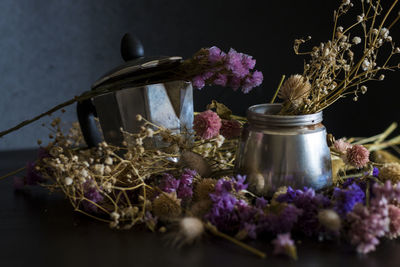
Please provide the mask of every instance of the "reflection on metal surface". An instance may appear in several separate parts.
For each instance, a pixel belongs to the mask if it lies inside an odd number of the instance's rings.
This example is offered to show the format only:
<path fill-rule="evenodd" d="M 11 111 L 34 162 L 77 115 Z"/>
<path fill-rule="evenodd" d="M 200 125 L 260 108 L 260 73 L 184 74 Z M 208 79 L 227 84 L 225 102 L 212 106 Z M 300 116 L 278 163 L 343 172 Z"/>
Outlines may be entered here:
<path fill-rule="evenodd" d="M 322 113 L 294 116 L 287 116 L 275 115 L 280 109 L 280 104 L 264 104 L 250 107 L 248 111 L 249 124 L 244 128 L 237 155 L 236 166 L 237 172 L 248 175 L 249 189 L 257 194 L 266 196 L 271 195 L 279 186 L 290 186 L 296 188 L 307 186 L 318 190 L 332 184 L 331 162 L 330 153 L 326 140 L 326 128 L 321 124 L 322 118 Z"/>
<path fill-rule="evenodd" d="M 124 137 L 120 130 L 121 128 L 126 131 L 134 134 L 140 130 L 141 123 L 136 121 L 136 115 L 139 114 L 148 120 L 160 126 L 163 126 L 175 132 L 179 132 L 186 129 L 190 130 L 193 122 L 193 97 L 192 86 L 190 82 L 180 81 L 174 81 L 165 83 L 152 84 L 139 87 L 129 88 L 95 97 L 93 100 L 104 136 L 106 142 L 117 145 L 124 141 Z"/>

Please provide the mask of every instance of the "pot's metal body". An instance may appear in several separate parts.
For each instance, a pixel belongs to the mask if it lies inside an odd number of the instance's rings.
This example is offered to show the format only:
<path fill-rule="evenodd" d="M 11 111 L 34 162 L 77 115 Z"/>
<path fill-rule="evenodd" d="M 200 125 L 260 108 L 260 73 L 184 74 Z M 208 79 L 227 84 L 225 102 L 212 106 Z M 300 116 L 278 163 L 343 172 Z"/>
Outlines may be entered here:
<path fill-rule="evenodd" d="M 84 138 L 88 146 L 92 147 L 103 141 L 115 145 L 121 145 L 123 141 L 130 142 L 121 130 L 130 133 L 139 133 L 142 123 L 137 121 L 136 116 L 141 115 L 149 121 L 178 133 L 191 130 L 193 122 L 193 93 L 192 85 L 189 81 L 173 80 L 169 77 L 159 77 L 160 73 L 166 70 L 172 69 L 180 63 L 183 58 L 174 56 L 144 57 L 144 49 L 139 40 L 129 34 L 125 34 L 121 42 L 121 55 L 126 62 L 110 71 L 104 75 L 92 85 L 92 90 L 100 90 L 104 87 L 114 88 L 113 92 L 107 93 L 79 102 L 77 106 L 77 112 L 79 121 Z M 150 145 L 161 147 L 163 143 L 153 137 Z M 102 133 L 98 130 L 96 118 L 100 121 Z"/>
<path fill-rule="evenodd" d="M 247 174 L 249 189 L 258 195 L 269 196 L 278 188 L 282 186 L 289 186 L 296 188 L 311 187 L 315 189 L 321 189 L 332 184 L 332 176 L 330 151 L 326 139 L 326 130 L 322 123 L 322 113 L 294 116 L 288 116 L 276 115 L 281 108 L 281 104 L 263 104 L 250 107 L 247 115 L 249 123 L 244 129 L 242 135 L 236 161 L 236 169 L 238 173 Z"/>
<path fill-rule="evenodd" d="M 164 83 L 150 84 L 144 86 L 129 88 L 95 97 L 93 101 L 100 123 L 105 141 L 112 144 L 121 144 L 124 140 L 124 136 L 120 129 L 130 133 L 138 133 L 142 124 L 136 120 L 136 115 L 140 114 L 145 118 L 158 126 L 162 126 L 175 132 L 184 132 L 191 129 L 193 122 L 193 97 L 192 86 L 190 82 L 182 81 L 173 81 Z"/>

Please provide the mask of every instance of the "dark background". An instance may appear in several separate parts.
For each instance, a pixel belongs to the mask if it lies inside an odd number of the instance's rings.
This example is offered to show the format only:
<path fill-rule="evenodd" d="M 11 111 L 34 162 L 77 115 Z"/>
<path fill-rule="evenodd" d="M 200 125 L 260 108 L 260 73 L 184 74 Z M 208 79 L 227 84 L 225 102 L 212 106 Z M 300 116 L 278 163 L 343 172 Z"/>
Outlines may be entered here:
<path fill-rule="evenodd" d="M 292 48 L 294 39 L 311 35 L 315 45 L 330 38 L 333 25 L 332 15 L 341 0 L 301 0 L 260 1 L 214 0 L 193 1 L 185 0 L 114 0 L 80 1 L 62 0 L 55 1 L 43 0 L 1 0 L 0 5 L 0 115 L 0 130 L 8 128 L 88 89 L 92 83 L 104 73 L 122 62 L 119 52 L 120 39 L 125 32 L 135 33 L 143 42 L 146 55 L 178 55 L 189 57 L 200 48 L 215 45 L 227 50 L 231 47 L 257 58 L 256 68 L 262 71 L 265 77 L 263 85 L 247 95 L 224 88 L 207 88 L 195 92 L 195 109 L 201 112 L 212 99 L 225 103 L 237 114 L 243 115 L 250 105 L 266 102 L 270 100 L 283 74 L 303 73 L 303 57 L 295 56 Z M 399 121 L 399 93 L 400 73 L 387 73 L 385 82 L 370 82 L 367 94 L 356 103 L 349 98 L 340 101 L 324 112 L 324 125 L 337 136 L 369 136 L 379 133 L 393 121 Z M 50 121 L 44 120 L 27 127 L 0 140 L 0 150 L 35 147 L 37 138 L 46 140 L 48 129 L 41 127 L 41 123 Z M 75 107 L 70 107 L 62 117 L 66 125 L 76 120 Z M 393 39 L 400 42 L 399 25 L 392 30 Z M 348 22 L 356 20 L 353 15 Z M 385 5 L 392 2 L 384 0 Z"/>

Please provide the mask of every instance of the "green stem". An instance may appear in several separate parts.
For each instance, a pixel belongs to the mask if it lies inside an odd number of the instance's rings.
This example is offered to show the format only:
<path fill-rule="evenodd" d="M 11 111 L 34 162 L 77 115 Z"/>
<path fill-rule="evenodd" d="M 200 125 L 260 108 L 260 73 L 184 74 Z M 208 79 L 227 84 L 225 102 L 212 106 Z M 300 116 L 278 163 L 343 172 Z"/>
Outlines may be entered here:
<path fill-rule="evenodd" d="M 283 75 L 280 82 L 278 87 L 270 103 L 273 104 L 278 94 L 285 79 L 285 75 Z"/>

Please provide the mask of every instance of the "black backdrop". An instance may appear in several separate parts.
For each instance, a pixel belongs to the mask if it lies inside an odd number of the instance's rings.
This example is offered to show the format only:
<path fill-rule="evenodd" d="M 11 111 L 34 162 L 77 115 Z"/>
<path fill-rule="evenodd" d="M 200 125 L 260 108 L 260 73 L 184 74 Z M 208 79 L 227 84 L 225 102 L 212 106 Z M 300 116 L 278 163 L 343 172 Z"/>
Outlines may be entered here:
<path fill-rule="evenodd" d="M 105 72 L 122 62 L 119 53 L 119 39 L 126 32 L 134 33 L 143 41 L 146 55 L 179 55 L 188 57 L 200 48 L 215 45 L 227 50 L 231 47 L 254 56 L 257 60 L 256 68 L 264 73 L 264 84 L 247 95 L 224 88 L 206 88 L 195 92 L 195 109 L 201 111 L 213 99 L 224 103 L 233 109 L 236 114 L 243 115 L 249 106 L 270 100 L 283 74 L 302 73 L 303 58 L 294 55 L 292 47 L 294 38 L 312 35 L 315 45 L 330 38 L 333 23 L 332 15 L 341 0 L 291 0 L 269 1 L 209 0 L 196 1 L 182 0 L 123 0 L 73 1 L 65 0 L 53 1 L 5 0 L 0 3 L 0 49 L 0 93 L 0 128 L 5 129 L 68 98 L 87 90 L 94 81 Z M 387 73 L 385 82 L 370 82 L 368 93 L 355 103 L 350 98 L 344 99 L 326 110 L 324 122 L 330 132 L 338 136 L 366 136 L 378 133 L 394 121 L 400 121 L 399 100 L 400 72 Z M 36 139 L 46 137 L 48 130 L 41 127 L 40 122 L 0 140 L 0 149 L 11 149 L 35 146 Z M 76 120 L 74 108 L 70 108 L 64 118 L 67 123 Z M 392 30 L 393 39 L 400 43 L 400 24 Z M 355 13 L 346 23 L 356 20 Z M 390 4 L 390 0 L 384 0 L 384 4 Z"/>

